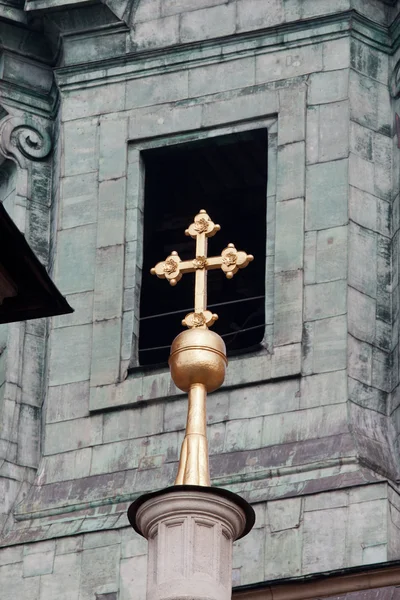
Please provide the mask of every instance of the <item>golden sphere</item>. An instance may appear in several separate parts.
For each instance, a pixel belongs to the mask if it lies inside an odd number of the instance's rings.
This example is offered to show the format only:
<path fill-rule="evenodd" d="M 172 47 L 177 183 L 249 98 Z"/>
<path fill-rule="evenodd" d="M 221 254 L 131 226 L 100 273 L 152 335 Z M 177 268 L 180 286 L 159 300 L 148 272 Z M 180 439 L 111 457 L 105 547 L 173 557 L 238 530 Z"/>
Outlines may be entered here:
<path fill-rule="evenodd" d="M 169 364 L 173 381 L 178 388 L 185 392 L 189 391 L 192 384 L 199 383 L 204 384 L 208 392 L 212 392 L 220 387 L 224 381 L 227 362 L 225 345 L 221 337 L 208 329 L 194 328 L 180 333 L 172 343 Z"/>

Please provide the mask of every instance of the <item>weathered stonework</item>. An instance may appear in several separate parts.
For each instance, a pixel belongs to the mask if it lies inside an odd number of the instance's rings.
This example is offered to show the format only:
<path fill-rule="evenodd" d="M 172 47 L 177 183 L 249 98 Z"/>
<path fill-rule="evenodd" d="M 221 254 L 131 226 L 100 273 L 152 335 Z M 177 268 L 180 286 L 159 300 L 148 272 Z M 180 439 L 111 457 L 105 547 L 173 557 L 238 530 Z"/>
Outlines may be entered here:
<path fill-rule="evenodd" d="M 0 6 L 2 65 L 0 73 L 0 198 L 74 309 L 75 314 L 0 328 L 0 586 L 8 597 L 80 600 L 145 600 L 147 545 L 128 528 L 125 508 L 140 494 L 171 485 L 175 475 L 185 419 L 186 399 L 173 385 L 167 370 L 143 371 L 138 368 L 139 294 L 142 276 L 144 173 L 141 150 L 259 127 L 268 128 L 268 174 L 266 266 L 266 329 L 261 351 L 231 359 L 225 385 L 207 401 L 212 483 L 240 494 L 252 503 L 257 514 L 256 529 L 234 549 L 233 585 L 240 586 L 400 559 L 399 478 L 400 411 L 399 350 L 399 149 L 394 125 L 399 106 L 399 3 L 374 0 L 269 0 L 203 0 L 164 0 L 118 1 L 32 0 L 3 2 Z M 37 132 L 19 144 L 11 132 L 11 123 L 32 126 Z M 41 152 L 35 134 L 53 146 Z"/>

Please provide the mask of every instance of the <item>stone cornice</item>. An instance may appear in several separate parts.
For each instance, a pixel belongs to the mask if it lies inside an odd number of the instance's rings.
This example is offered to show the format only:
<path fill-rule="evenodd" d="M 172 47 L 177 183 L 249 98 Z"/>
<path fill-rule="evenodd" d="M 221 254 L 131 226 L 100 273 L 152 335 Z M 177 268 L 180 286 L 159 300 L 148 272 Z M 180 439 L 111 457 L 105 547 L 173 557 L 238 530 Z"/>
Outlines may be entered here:
<path fill-rule="evenodd" d="M 137 5 L 137 0 L 26 0 L 24 9 L 26 13 L 39 13 L 44 10 L 47 13 L 54 11 L 69 10 L 77 8 L 103 4 L 107 6 L 112 13 L 120 20 L 127 22 L 130 16 L 131 12 Z"/>
<path fill-rule="evenodd" d="M 311 19 L 247 33 L 242 33 L 211 40 L 177 45 L 159 49 L 128 53 L 118 57 L 56 68 L 55 72 L 57 83 L 61 89 L 96 86 L 105 80 L 109 83 L 181 69 L 182 65 L 199 66 L 221 61 L 221 57 L 227 61 L 250 55 L 273 52 L 281 48 L 297 47 L 346 35 L 350 35 L 383 52 L 391 55 L 392 47 L 388 29 L 370 21 L 353 10 L 334 15 Z M 91 31 L 90 38 L 95 35 Z"/>

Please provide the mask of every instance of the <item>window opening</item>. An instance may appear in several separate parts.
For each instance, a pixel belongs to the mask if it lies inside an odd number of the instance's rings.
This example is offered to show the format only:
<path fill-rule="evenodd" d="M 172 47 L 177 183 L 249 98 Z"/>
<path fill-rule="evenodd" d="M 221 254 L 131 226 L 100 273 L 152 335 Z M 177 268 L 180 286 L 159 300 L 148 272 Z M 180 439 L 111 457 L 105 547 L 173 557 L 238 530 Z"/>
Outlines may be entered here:
<path fill-rule="evenodd" d="M 209 240 L 209 256 L 218 255 L 232 240 L 238 249 L 253 254 L 255 259 L 248 268 L 240 272 L 240 276 L 228 281 L 220 270 L 208 272 L 208 296 L 210 309 L 218 309 L 219 319 L 212 328 L 222 336 L 226 344 L 228 356 L 257 349 L 264 335 L 265 319 L 265 258 L 266 236 L 267 150 L 267 129 L 258 129 L 249 131 L 209 138 L 183 144 L 142 151 L 145 170 L 144 227 L 144 255 L 140 306 L 139 361 L 140 366 L 163 365 L 167 362 L 172 339 L 182 330 L 181 321 L 187 313 L 193 310 L 193 276 L 185 275 L 175 288 L 150 275 L 150 269 L 175 249 L 184 261 L 194 256 L 195 242 L 183 234 L 200 209 L 205 209 L 214 222 L 221 224 L 221 231 Z"/>

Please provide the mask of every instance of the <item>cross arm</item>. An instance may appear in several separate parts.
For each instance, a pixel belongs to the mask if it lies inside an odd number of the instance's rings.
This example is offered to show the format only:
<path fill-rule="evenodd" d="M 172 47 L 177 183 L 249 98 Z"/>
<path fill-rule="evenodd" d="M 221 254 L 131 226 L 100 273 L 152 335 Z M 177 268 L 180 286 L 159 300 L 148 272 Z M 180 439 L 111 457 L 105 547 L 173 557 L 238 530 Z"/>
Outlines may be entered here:
<path fill-rule="evenodd" d="M 234 245 L 235 244 L 229 244 L 222 252 L 220 257 L 211 257 L 207 259 L 207 269 L 212 270 L 221 268 L 229 280 L 237 273 L 239 269 L 245 268 L 254 259 L 253 255 L 250 255 L 243 251 L 238 251 Z"/>
<path fill-rule="evenodd" d="M 197 268 L 194 264 L 195 261 L 182 261 L 177 252 L 174 251 L 166 260 L 158 263 L 155 267 L 151 269 L 151 273 L 162 279 L 167 279 L 172 286 L 175 286 L 180 280 L 183 274 L 194 272 Z"/>

